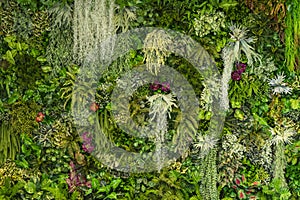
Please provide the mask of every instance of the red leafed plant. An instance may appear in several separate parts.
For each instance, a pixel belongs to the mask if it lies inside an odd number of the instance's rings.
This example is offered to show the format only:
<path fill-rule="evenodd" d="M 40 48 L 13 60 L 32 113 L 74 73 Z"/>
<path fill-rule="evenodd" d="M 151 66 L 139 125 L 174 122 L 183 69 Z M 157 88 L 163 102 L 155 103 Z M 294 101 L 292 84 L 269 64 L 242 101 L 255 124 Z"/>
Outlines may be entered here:
<path fill-rule="evenodd" d="M 256 189 L 258 189 L 260 185 L 261 184 L 257 181 L 253 182 L 254 183 L 247 182 L 247 181 L 244 175 L 237 175 L 234 180 L 232 186 L 232 187 L 236 192 L 238 199 L 247 199 L 256 200 L 257 198 L 254 193 L 256 192 Z"/>
<path fill-rule="evenodd" d="M 68 189 L 70 193 L 74 192 L 79 187 L 86 187 L 91 188 L 91 182 L 86 180 L 86 179 L 82 174 L 78 173 L 75 167 L 75 165 L 73 161 L 71 161 L 70 164 L 71 170 L 69 174 L 69 176 L 66 180 L 66 181 L 68 185 Z"/>

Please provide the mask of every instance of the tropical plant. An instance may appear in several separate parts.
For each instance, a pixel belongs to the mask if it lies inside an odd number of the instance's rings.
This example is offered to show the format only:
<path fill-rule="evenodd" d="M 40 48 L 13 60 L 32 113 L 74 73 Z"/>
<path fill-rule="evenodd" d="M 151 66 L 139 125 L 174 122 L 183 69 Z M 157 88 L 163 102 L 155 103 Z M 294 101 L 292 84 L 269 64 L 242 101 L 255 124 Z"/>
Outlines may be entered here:
<path fill-rule="evenodd" d="M 252 37 L 247 37 L 247 34 L 248 30 L 238 25 L 232 25 L 230 26 L 231 34 L 231 40 L 232 40 L 222 51 L 222 58 L 224 62 L 224 68 L 222 78 L 222 107 L 227 110 L 229 108 L 228 95 L 228 83 L 229 83 L 232 72 L 232 67 L 235 61 L 240 62 L 241 57 L 243 52 L 247 58 L 247 64 L 252 67 L 253 67 L 254 61 L 261 61 L 261 56 L 254 52 L 254 48 L 248 44 L 255 42 L 255 39 Z"/>

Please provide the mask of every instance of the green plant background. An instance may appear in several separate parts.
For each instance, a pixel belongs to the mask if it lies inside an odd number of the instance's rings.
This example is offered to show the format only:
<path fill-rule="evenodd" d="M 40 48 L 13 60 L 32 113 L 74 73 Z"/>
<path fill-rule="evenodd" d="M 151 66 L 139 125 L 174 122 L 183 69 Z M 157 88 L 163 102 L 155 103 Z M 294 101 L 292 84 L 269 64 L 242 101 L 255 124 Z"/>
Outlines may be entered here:
<path fill-rule="evenodd" d="M 167 167 L 158 172 L 138 174 L 127 174 L 109 169 L 83 150 L 80 137 L 70 114 L 72 93 L 75 80 L 81 66 L 72 60 L 72 21 L 74 5 L 74 0 L 2 0 L 0 6 L 0 199 L 160 199 L 181 200 L 213 199 L 300 199 L 300 131 L 299 127 L 300 113 L 299 42 L 300 38 L 299 13 L 300 5 L 298 1 L 286 0 L 116 0 L 116 16 L 121 24 L 115 32 L 120 33 L 126 29 L 152 26 L 175 30 L 188 35 L 201 44 L 213 57 L 220 72 L 223 71 L 222 49 L 231 41 L 229 27 L 231 23 L 239 24 L 248 29 L 248 35 L 255 37 L 254 49 L 262 58 L 262 64 L 255 63 L 253 67 L 247 67 L 240 81 L 230 80 L 229 85 L 229 95 L 230 107 L 228 111 L 222 136 L 217 145 L 206 157 L 202 158 L 198 149 L 191 145 L 188 153 Z M 126 70 L 144 63 L 144 53 L 140 51 L 131 51 L 113 63 L 112 70 L 108 70 L 99 81 L 96 96 L 96 102 L 99 106 L 97 113 L 100 126 L 108 137 L 118 146 L 128 151 L 139 152 L 149 152 L 155 149 L 153 142 L 131 136 L 120 130 L 113 120 L 110 102 L 110 96 L 118 77 Z M 203 77 L 186 60 L 170 55 L 164 62 L 184 75 L 193 87 L 201 105 L 199 115 L 199 132 L 206 132 L 211 115 L 204 93 Z M 148 85 L 137 89 L 130 103 L 131 117 L 138 123 L 144 123 L 150 107 L 144 103 L 147 96 L 153 94 Z M 295 132 L 290 143 L 271 144 L 273 136 L 270 130 L 280 127 L 284 131 L 286 122 L 292 123 Z M 285 82 L 293 90 L 288 94 L 274 94 L 268 82 L 284 72 Z M 71 193 L 66 180 L 70 177 L 70 161 L 75 163 L 76 173 L 80 175 L 84 184 L 74 184 Z M 168 135 L 174 135 L 179 109 L 174 109 L 169 125 Z M 46 115 L 41 123 L 36 122 L 36 117 L 40 111 Z M 212 181 L 204 174 L 218 174 Z M 284 177 L 274 174 L 274 170 L 282 171 Z M 246 55 L 241 55 L 241 62 L 247 63 Z M 212 165 L 214 158 L 217 165 Z M 290 22 L 298 20 L 298 24 Z M 129 13 L 135 17 L 129 18 Z"/>

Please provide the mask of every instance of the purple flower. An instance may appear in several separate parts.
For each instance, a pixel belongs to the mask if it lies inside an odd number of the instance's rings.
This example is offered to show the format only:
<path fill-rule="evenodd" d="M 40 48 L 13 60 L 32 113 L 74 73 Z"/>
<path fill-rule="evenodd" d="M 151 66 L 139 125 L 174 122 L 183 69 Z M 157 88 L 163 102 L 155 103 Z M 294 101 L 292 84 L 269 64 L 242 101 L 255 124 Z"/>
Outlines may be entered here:
<path fill-rule="evenodd" d="M 85 152 L 90 153 L 94 150 L 94 146 L 93 146 L 89 143 L 83 143 L 82 148 Z"/>
<path fill-rule="evenodd" d="M 150 89 L 153 91 L 155 91 L 159 89 L 160 87 L 160 85 L 158 81 L 155 81 L 154 83 L 150 85 Z"/>
<path fill-rule="evenodd" d="M 244 63 L 239 63 L 239 61 L 236 65 L 237 71 L 241 74 L 245 72 L 246 68 L 246 64 Z"/>
<path fill-rule="evenodd" d="M 86 178 L 80 173 L 76 173 L 75 166 L 75 165 L 72 160 L 70 163 L 71 170 L 69 174 L 69 178 L 66 179 L 66 183 L 68 184 L 68 189 L 70 193 L 74 192 L 77 188 L 79 186 L 85 186 L 89 188 L 91 188 L 91 182 L 86 180 Z"/>
<path fill-rule="evenodd" d="M 81 137 L 83 141 L 84 142 L 88 142 L 88 143 L 92 141 L 92 137 L 90 136 L 89 132 L 84 132 L 81 136 Z"/>
<path fill-rule="evenodd" d="M 83 141 L 82 148 L 85 152 L 90 153 L 94 150 L 94 146 L 92 144 L 92 137 L 89 132 L 84 132 L 81 136 L 81 137 Z"/>
<path fill-rule="evenodd" d="M 166 92 L 170 91 L 170 84 L 167 82 L 163 82 L 162 85 L 162 89 L 161 87 L 162 91 Z"/>
<path fill-rule="evenodd" d="M 242 74 L 237 71 L 233 71 L 235 72 L 232 72 L 231 77 L 233 80 L 237 81 L 241 80 L 242 75 L 240 75 Z"/>

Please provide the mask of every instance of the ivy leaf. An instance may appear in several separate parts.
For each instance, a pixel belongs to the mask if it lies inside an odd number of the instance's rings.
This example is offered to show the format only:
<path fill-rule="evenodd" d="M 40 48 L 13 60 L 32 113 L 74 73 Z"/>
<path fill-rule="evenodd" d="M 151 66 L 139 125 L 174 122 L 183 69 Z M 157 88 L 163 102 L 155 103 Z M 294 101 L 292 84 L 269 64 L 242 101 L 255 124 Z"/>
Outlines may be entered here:
<path fill-rule="evenodd" d="M 300 108 L 300 100 L 298 99 L 292 99 L 290 100 L 291 106 L 291 108 L 295 110 Z"/>
<path fill-rule="evenodd" d="M 26 191 L 30 194 L 33 194 L 36 190 L 36 185 L 32 182 L 28 182 L 24 187 Z"/>
<path fill-rule="evenodd" d="M 268 123 L 264 120 L 266 119 L 264 119 L 261 117 L 260 117 L 255 113 L 252 114 L 255 120 L 256 121 L 260 124 L 266 126 L 270 127 L 269 126 Z"/>
<path fill-rule="evenodd" d="M 117 194 L 114 192 L 105 197 L 105 199 L 109 198 L 110 199 L 117 199 Z"/>
<path fill-rule="evenodd" d="M 16 54 L 13 52 L 16 52 L 12 50 L 11 52 L 9 49 L 3 57 L 3 59 L 7 60 L 10 64 L 15 65 L 14 55 L 12 54 Z"/>
<path fill-rule="evenodd" d="M 100 183 L 98 179 L 94 178 L 93 177 L 91 184 L 93 189 L 97 189 L 100 185 Z"/>
<path fill-rule="evenodd" d="M 117 180 L 113 180 L 110 185 L 111 185 L 113 189 L 116 189 L 122 181 L 121 179 L 115 179 Z"/>
<path fill-rule="evenodd" d="M 298 160 L 297 157 L 294 157 L 292 160 L 292 165 L 296 165 Z"/>

